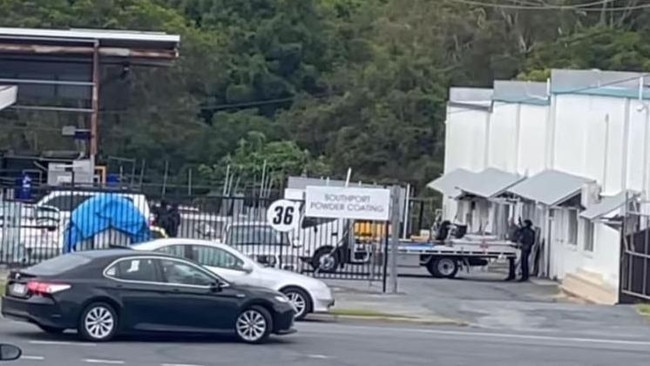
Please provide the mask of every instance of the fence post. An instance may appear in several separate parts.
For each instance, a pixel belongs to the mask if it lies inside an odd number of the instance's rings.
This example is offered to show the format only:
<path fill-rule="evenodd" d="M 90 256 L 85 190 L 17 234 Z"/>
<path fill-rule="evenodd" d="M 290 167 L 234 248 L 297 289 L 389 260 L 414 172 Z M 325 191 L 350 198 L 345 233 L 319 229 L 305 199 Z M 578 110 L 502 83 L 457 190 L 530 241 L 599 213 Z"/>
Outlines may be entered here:
<path fill-rule="evenodd" d="M 392 292 L 394 294 L 398 292 L 397 270 L 397 259 L 400 228 L 400 194 L 401 190 L 399 186 L 396 185 L 391 188 L 391 219 L 390 226 L 391 230 L 390 241 L 390 269 L 389 273 Z"/>

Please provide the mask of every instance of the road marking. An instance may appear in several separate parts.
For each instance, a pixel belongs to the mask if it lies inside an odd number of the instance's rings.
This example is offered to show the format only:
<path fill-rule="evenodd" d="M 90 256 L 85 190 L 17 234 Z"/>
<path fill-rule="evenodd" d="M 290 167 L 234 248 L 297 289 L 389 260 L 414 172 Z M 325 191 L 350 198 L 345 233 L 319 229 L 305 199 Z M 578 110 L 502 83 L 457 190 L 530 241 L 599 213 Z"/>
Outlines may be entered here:
<path fill-rule="evenodd" d="M 68 346 L 96 346 L 96 344 L 92 343 L 86 343 L 55 341 L 45 341 L 33 340 L 28 342 L 31 344 L 40 345 L 55 345 L 59 346 L 63 345 Z"/>
<path fill-rule="evenodd" d="M 311 354 L 307 356 L 308 358 L 317 359 L 329 359 L 330 357 L 325 355 L 317 354 Z"/>
<path fill-rule="evenodd" d="M 22 355 L 20 358 L 20 359 L 29 360 L 41 361 L 45 359 L 44 358 L 43 356 L 36 356 Z"/>
<path fill-rule="evenodd" d="M 97 364 L 124 364 L 125 362 L 121 360 L 113 360 L 93 359 L 83 359 L 83 362 Z"/>
<path fill-rule="evenodd" d="M 485 337 L 509 339 L 516 339 L 550 341 L 603 344 L 625 345 L 636 346 L 650 346 L 650 342 L 615 339 L 595 338 L 569 337 L 561 337 L 525 334 L 501 333 L 460 331 L 424 329 L 412 328 L 384 327 L 356 326 L 346 326 L 344 328 L 371 331 L 376 335 L 379 329 L 383 335 L 387 335 L 391 332 L 401 332 L 425 334 L 454 336 L 469 337 Z M 335 330 L 333 333 L 353 334 L 356 332 L 341 329 L 340 331 Z M 320 332 L 323 330 L 310 330 L 313 332 Z"/>

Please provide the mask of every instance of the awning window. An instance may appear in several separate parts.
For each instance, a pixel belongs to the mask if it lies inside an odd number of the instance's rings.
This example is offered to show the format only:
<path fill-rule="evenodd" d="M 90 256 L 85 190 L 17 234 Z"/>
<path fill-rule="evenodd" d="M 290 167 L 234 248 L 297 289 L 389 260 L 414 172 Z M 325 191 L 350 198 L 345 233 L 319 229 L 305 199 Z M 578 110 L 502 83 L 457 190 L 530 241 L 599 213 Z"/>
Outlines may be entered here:
<path fill-rule="evenodd" d="M 540 203 L 549 206 L 555 206 L 575 197 L 581 193 L 582 187 L 586 184 L 594 182 L 594 180 L 589 179 L 554 170 L 545 170 L 509 188 L 508 192 L 525 199 Z"/>

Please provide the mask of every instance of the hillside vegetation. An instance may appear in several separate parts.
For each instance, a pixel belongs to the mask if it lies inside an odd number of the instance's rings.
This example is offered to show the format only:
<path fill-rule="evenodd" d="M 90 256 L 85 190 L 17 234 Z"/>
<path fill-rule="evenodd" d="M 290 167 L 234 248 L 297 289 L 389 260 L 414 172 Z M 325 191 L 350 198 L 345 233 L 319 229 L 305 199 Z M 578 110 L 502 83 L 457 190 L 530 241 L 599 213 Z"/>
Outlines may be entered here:
<path fill-rule="evenodd" d="M 341 176 L 351 166 L 355 180 L 411 182 L 420 189 L 441 172 L 444 148 L 445 103 L 449 86 L 490 86 L 494 79 L 546 80 L 551 68 L 591 68 L 650 71 L 650 3 L 640 0 L 472 0 L 0 0 L 0 26 L 48 28 L 101 28 L 163 31 L 182 34 L 181 59 L 170 69 L 136 69 L 126 78 L 109 77 L 121 70 L 104 70 L 102 78 L 113 80 L 102 89 L 100 154 L 146 159 L 148 176 L 160 176 L 167 161 L 173 174 L 183 178 L 187 169 L 195 170 L 194 180 L 206 183 L 221 180 L 228 163 L 250 178 L 260 174 L 264 159 L 275 175 L 300 174 Z M 0 127 L 0 148 L 43 150 L 69 148 L 69 144 L 58 135 L 61 126 L 79 118 L 68 113 L 3 112 Z"/>

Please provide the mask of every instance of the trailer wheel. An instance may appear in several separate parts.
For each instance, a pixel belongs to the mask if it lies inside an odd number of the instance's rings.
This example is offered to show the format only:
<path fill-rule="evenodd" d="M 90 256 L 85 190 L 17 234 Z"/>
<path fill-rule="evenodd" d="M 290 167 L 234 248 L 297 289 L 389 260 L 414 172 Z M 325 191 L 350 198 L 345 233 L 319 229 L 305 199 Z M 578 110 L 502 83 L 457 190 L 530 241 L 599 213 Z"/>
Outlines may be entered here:
<path fill-rule="evenodd" d="M 443 258 L 438 258 L 430 262 L 431 271 L 435 273 L 434 277 L 447 278 L 454 278 L 459 270 L 459 266 L 458 261 L 451 258 L 445 257 L 441 257 Z"/>
<path fill-rule="evenodd" d="M 324 273 L 332 273 L 336 271 L 340 264 L 339 255 L 339 251 L 334 249 L 333 247 L 322 247 L 317 250 L 314 254 L 312 258 L 311 264 L 315 271 L 318 271 Z"/>
<path fill-rule="evenodd" d="M 436 261 L 435 259 L 431 259 L 426 263 L 425 267 L 430 274 L 433 278 L 441 278 L 441 277 L 437 271 L 436 272 L 435 265 Z"/>

